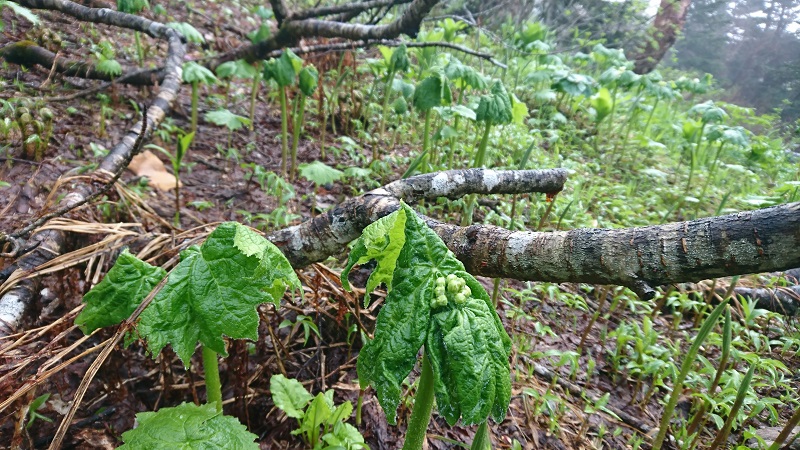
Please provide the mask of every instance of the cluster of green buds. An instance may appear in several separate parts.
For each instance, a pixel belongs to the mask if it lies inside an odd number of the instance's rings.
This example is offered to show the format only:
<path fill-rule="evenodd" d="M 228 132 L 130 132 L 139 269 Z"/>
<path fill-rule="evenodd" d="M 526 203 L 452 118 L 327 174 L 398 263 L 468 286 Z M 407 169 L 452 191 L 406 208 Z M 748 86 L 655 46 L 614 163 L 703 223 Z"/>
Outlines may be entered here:
<path fill-rule="evenodd" d="M 42 159 L 43 152 L 46 148 L 52 133 L 54 114 L 49 108 L 45 107 L 40 108 L 38 112 L 38 120 L 34 111 L 36 106 L 28 100 L 24 100 L 15 108 L 13 121 L 8 117 L 4 118 L 0 130 L 5 138 L 7 137 L 13 125 L 19 130 L 25 154 L 26 157 L 34 159 L 38 161 Z"/>
<path fill-rule="evenodd" d="M 450 299 L 457 305 L 463 305 L 472 294 L 471 290 L 466 284 L 464 279 L 453 274 L 450 274 L 445 277 L 438 277 L 436 280 L 436 285 L 434 290 L 435 296 L 431 302 L 431 308 L 445 307 Z"/>

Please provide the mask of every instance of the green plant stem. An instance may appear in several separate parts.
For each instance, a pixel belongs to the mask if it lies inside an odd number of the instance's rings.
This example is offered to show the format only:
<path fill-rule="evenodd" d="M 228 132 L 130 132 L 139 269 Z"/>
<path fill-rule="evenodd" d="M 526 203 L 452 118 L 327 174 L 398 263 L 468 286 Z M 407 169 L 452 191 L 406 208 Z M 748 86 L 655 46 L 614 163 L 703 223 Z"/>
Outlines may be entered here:
<path fill-rule="evenodd" d="M 251 93 L 249 111 L 249 115 L 250 123 L 249 127 L 250 131 L 254 131 L 254 125 L 255 105 L 260 86 L 261 76 L 262 76 L 260 72 L 257 72 L 253 79 L 251 87 Z"/>
<path fill-rule="evenodd" d="M 355 420 L 357 426 L 360 426 L 362 422 L 362 410 L 364 393 L 364 389 L 360 389 L 357 401 L 356 412 L 356 416 Z"/>
<path fill-rule="evenodd" d="M 205 379 L 207 398 L 207 403 L 216 402 L 217 410 L 221 412 L 222 410 L 222 401 L 221 384 L 217 356 L 216 352 L 204 346 L 202 348 L 202 354 L 203 366 L 205 374 Z"/>
<path fill-rule="evenodd" d="M 488 426 L 488 421 L 483 421 L 479 426 L 474 437 L 473 442 L 470 448 L 472 450 L 491 450 L 491 431 Z"/>
<path fill-rule="evenodd" d="M 481 168 L 485 164 L 486 156 L 486 152 L 488 145 L 488 141 L 492 125 L 492 121 L 487 121 L 484 132 L 474 159 L 473 166 L 475 168 Z M 474 194 L 470 194 L 465 200 L 465 205 L 462 219 L 461 226 L 468 226 L 472 224 L 474 209 L 478 197 Z"/>
<path fill-rule="evenodd" d="M 390 95 L 391 87 L 395 75 L 395 71 L 393 69 L 389 71 L 385 85 L 385 89 L 382 104 L 382 111 L 378 137 L 382 140 L 384 137 L 385 129 L 386 117 L 388 113 L 388 103 Z M 375 146 L 373 149 L 373 161 L 378 159 L 379 155 Z"/>
<path fill-rule="evenodd" d="M 722 428 L 718 433 L 708 450 L 714 450 L 726 441 L 731 429 L 733 422 L 736 418 L 741 407 L 745 399 L 748 390 L 753 376 L 756 365 L 751 365 L 748 371 L 744 377 L 738 389 L 736 398 L 728 416 Z"/>
<path fill-rule="evenodd" d="M 798 408 L 786 424 L 783 429 L 768 450 L 778 450 L 785 441 L 787 445 L 792 443 L 794 439 L 798 439 L 796 435 L 791 441 L 787 441 L 787 440 L 794 429 L 800 422 L 800 410 Z"/>
<path fill-rule="evenodd" d="M 424 130 L 423 141 L 423 145 L 422 149 L 423 153 L 427 152 L 429 148 L 429 142 L 430 144 L 429 138 L 431 121 L 432 113 L 432 109 L 428 109 L 425 113 Z M 433 162 L 433 157 L 429 157 L 429 161 Z"/>
<path fill-rule="evenodd" d="M 306 96 L 301 93 L 299 97 L 298 113 L 296 116 L 293 133 L 293 139 L 291 153 L 291 164 L 290 181 L 294 181 L 297 171 L 297 150 L 299 141 L 299 137 L 303 126 L 305 108 Z"/>
<path fill-rule="evenodd" d="M 702 145 L 702 139 L 706 125 L 704 121 L 698 135 L 697 141 L 694 148 L 690 148 L 690 166 L 685 192 L 688 193 L 690 189 L 694 171 L 696 167 L 701 145 Z"/>
<path fill-rule="evenodd" d="M 727 299 L 715 308 L 709 315 L 704 322 L 686 356 L 681 366 L 681 369 L 677 377 L 660 421 L 658 433 L 652 444 L 652 450 L 661 450 L 669 426 L 670 420 L 677 404 L 678 399 L 681 395 L 683 391 L 683 384 L 694 363 L 700 347 L 716 323 L 727 303 Z"/>
<path fill-rule="evenodd" d="M 136 47 L 139 66 L 144 66 L 143 62 L 144 56 L 143 49 L 141 43 L 140 34 L 139 30 L 134 33 L 135 39 L 135 43 Z"/>
<path fill-rule="evenodd" d="M 191 85 L 191 131 L 196 133 L 197 129 L 198 119 L 198 106 L 199 86 L 199 82 L 192 82 Z"/>
<path fill-rule="evenodd" d="M 403 450 L 421 450 L 426 439 L 427 431 L 431 416 L 434 398 L 434 379 L 432 366 L 424 353 L 421 361 L 422 371 L 419 380 L 419 385 L 415 397 L 414 405 L 407 432 L 405 441 L 403 446 Z"/>
<path fill-rule="evenodd" d="M 282 148 L 282 158 L 281 169 L 282 175 L 285 179 L 287 176 L 287 162 L 289 154 L 288 143 L 288 123 L 287 100 L 286 89 L 283 87 L 279 87 L 279 93 L 281 112 L 281 120 L 282 142 L 281 140 Z"/>

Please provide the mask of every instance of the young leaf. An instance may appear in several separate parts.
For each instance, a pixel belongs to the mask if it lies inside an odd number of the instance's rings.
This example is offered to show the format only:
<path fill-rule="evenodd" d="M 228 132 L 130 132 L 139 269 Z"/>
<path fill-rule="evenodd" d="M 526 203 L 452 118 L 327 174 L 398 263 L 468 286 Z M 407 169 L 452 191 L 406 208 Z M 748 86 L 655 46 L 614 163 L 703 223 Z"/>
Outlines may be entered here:
<path fill-rule="evenodd" d="M 505 124 L 510 123 L 513 119 L 513 109 L 511 99 L 502 83 L 498 81 L 491 86 L 489 94 L 482 95 L 476 112 L 476 117 L 477 121 L 488 122 L 495 124 Z"/>
<path fill-rule="evenodd" d="M 202 35 L 195 27 L 190 24 L 186 22 L 170 22 L 165 25 L 174 29 L 182 34 L 186 39 L 189 42 L 197 44 L 202 44 L 206 42 Z"/>
<path fill-rule="evenodd" d="M 302 419 L 305 409 L 310 401 L 314 398 L 303 386 L 300 382 L 295 379 L 289 379 L 281 374 L 276 374 L 271 377 L 270 382 L 270 389 L 274 404 L 283 411 L 288 416 L 297 419 Z"/>
<path fill-rule="evenodd" d="M 400 46 L 396 48 L 392 54 L 390 61 L 390 67 L 393 71 L 398 72 L 405 72 L 410 68 L 410 63 L 407 54 L 407 49 L 405 44 L 401 44 Z"/>
<path fill-rule="evenodd" d="M 426 78 L 417 85 L 413 97 L 413 103 L 415 108 L 421 111 L 426 111 L 434 107 L 451 103 L 452 96 L 448 80 L 442 73 L 435 73 Z"/>
<path fill-rule="evenodd" d="M 480 90 L 485 89 L 488 85 L 486 78 L 472 67 L 465 65 L 455 58 L 451 58 L 450 62 L 445 67 L 445 73 L 448 79 L 453 80 L 456 86 L 462 89 L 466 87 Z"/>
<path fill-rule="evenodd" d="M 79 326 L 84 333 L 88 334 L 99 328 L 115 325 L 128 318 L 152 289 L 166 276 L 166 271 L 159 267 L 152 266 L 140 260 L 125 249 L 120 255 L 114 265 L 100 283 L 92 289 L 84 296 L 83 300 L 86 305 L 82 312 L 75 318 L 75 324 Z"/>
<path fill-rule="evenodd" d="M 229 222 L 220 225 L 200 247 L 192 246 L 181 254 L 181 263 L 170 273 L 168 284 L 157 294 L 152 303 L 142 314 L 138 330 L 147 340 L 148 348 L 155 357 L 169 342 L 184 363 L 188 364 L 198 341 L 215 352 L 226 355 L 223 337 L 256 339 L 259 320 L 255 307 L 266 302 L 280 303 L 280 294 L 287 285 L 299 288 L 299 281 L 294 274 L 287 271 L 288 260 L 276 271 L 274 264 L 283 257 L 279 250 L 259 235 L 241 224 Z"/>
<path fill-rule="evenodd" d="M 332 411 L 328 400 L 323 393 L 319 393 L 310 404 L 306 410 L 300 427 L 291 433 L 295 435 L 316 430 L 331 417 Z"/>
<path fill-rule="evenodd" d="M 214 84 L 217 80 L 217 77 L 208 69 L 192 61 L 189 61 L 183 65 L 183 74 L 182 72 L 183 81 L 187 83 Z"/>
<path fill-rule="evenodd" d="M 299 86 L 301 91 L 304 95 L 309 96 L 313 95 L 317 87 L 318 83 L 319 76 L 318 72 L 316 68 L 312 66 L 309 66 L 302 69 L 299 74 Z"/>
<path fill-rule="evenodd" d="M 96 66 L 96 70 L 102 73 L 106 74 L 110 76 L 119 76 L 122 72 L 122 68 L 119 62 L 114 59 L 102 59 Z"/>
<path fill-rule="evenodd" d="M 401 250 L 405 244 L 405 227 L 406 217 L 404 209 L 379 219 L 366 227 L 349 254 L 348 263 L 341 274 L 341 280 L 344 288 L 350 290 L 348 276 L 353 266 L 363 264 L 371 260 L 377 260 L 377 265 L 367 280 L 366 291 L 371 292 L 382 283 L 386 285 L 387 291 L 391 292 L 392 286 L 392 277 L 396 266 L 396 262 Z M 365 302 L 369 300 L 365 297 Z"/>
<path fill-rule="evenodd" d="M 595 121 L 599 123 L 610 114 L 613 104 L 610 92 L 607 88 L 603 87 L 594 95 L 590 99 L 590 103 L 596 112 Z"/>
<path fill-rule="evenodd" d="M 387 223 L 399 220 L 391 215 L 405 216 L 404 242 L 397 257 L 391 283 L 392 287 L 379 314 L 373 339 L 365 344 L 358 359 L 357 368 L 361 386 L 373 385 L 390 424 L 395 423 L 402 383 L 416 363 L 418 351 L 423 344 L 433 367 L 435 379 L 434 389 L 440 411 L 451 424 L 462 416 L 464 423 L 479 423 L 490 415 L 499 421 L 504 417 L 510 398 L 510 373 L 508 365 L 511 343 L 494 309 L 490 298 L 480 284 L 469 274 L 436 234 L 403 202 L 400 210 L 387 217 Z M 377 238 L 379 231 L 369 226 L 364 233 L 371 237 L 357 243 L 354 252 L 359 252 L 348 261 L 348 269 L 363 257 L 368 244 L 376 251 L 383 243 Z M 448 294 L 444 294 L 445 274 L 448 278 Z M 380 255 L 379 267 L 386 263 Z M 388 267 L 375 270 L 386 271 Z"/>
<path fill-rule="evenodd" d="M 286 87 L 294 84 L 296 76 L 302 67 L 302 60 L 289 50 L 285 50 L 279 58 L 270 59 L 265 65 L 264 70 L 264 77 L 266 80 L 273 79 L 281 87 Z"/>
<path fill-rule="evenodd" d="M 312 182 L 317 186 L 331 183 L 340 179 L 344 176 L 343 172 L 337 169 L 331 167 L 317 160 L 316 160 L 311 163 L 301 164 L 299 168 L 300 175 Z"/>
<path fill-rule="evenodd" d="M 253 441 L 259 437 L 249 432 L 236 418 L 222 415 L 214 404 L 196 405 L 192 403 L 184 403 L 176 407 L 163 408 L 156 412 L 145 412 L 135 415 L 139 426 L 122 434 L 122 438 L 125 443 L 119 448 L 123 450 L 172 449 L 199 449 L 219 448 L 249 450 L 259 450 L 259 445 Z"/>
<path fill-rule="evenodd" d="M 523 124 L 524 120 L 529 116 L 529 112 L 526 103 L 519 100 L 513 93 L 511 96 L 512 104 L 512 112 L 513 122 L 517 124 Z"/>

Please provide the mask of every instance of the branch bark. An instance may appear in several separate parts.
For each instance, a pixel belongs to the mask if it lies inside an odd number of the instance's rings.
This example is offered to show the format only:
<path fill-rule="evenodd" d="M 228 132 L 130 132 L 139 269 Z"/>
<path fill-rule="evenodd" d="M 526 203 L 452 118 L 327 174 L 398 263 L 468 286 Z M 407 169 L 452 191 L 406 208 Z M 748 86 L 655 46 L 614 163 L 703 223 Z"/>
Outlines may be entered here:
<path fill-rule="evenodd" d="M 645 39 L 644 46 L 637 49 L 631 58 L 634 62 L 634 72 L 638 74 L 645 74 L 651 72 L 663 58 L 666 53 L 676 41 L 680 32 L 684 27 L 691 0 L 661 0 L 657 14 L 652 25 L 648 31 Z"/>

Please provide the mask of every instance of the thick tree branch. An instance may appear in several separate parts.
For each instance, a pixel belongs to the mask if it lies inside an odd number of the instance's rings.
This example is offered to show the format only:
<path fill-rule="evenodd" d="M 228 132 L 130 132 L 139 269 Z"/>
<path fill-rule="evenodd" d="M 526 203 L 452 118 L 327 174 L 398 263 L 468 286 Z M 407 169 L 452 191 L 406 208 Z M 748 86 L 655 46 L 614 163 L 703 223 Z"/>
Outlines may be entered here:
<path fill-rule="evenodd" d="M 215 67 L 223 62 L 241 59 L 252 61 L 264 59 L 268 53 L 282 48 L 295 46 L 301 39 L 305 39 L 318 37 L 341 38 L 352 40 L 366 40 L 393 39 L 404 33 L 415 37 L 422 21 L 439 0 L 414 0 L 399 18 L 386 25 L 375 25 L 353 24 L 329 20 L 310 19 L 298 20 L 292 20 L 288 18 L 282 22 L 278 31 L 272 38 L 256 44 L 243 46 L 233 51 L 220 56 L 208 65 Z"/>
<path fill-rule="evenodd" d="M 312 18 L 316 18 L 338 14 L 358 14 L 373 9 L 394 6 L 408 3 L 412 0 L 372 0 L 370 1 L 358 2 L 322 7 L 314 8 L 292 13 L 289 18 L 291 20 L 302 20 Z M 343 21 L 339 18 L 335 18 L 336 21 Z"/>
<path fill-rule="evenodd" d="M 347 201 L 323 214 L 302 224 L 273 232 L 266 237 L 280 248 L 295 268 L 299 268 L 324 259 L 341 251 L 349 242 L 358 237 L 367 225 L 397 209 L 401 200 L 412 201 L 444 197 L 454 199 L 470 193 L 480 194 L 551 193 L 561 192 L 567 175 L 564 169 L 522 171 L 502 171 L 470 169 L 427 174 L 397 181 Z"/>
<path fill-rule="evenodd" d="M 800 202 L 765 209 L 658 226 L 609 230 L 589 229 L 545 233 L 531 232 L 515 232 L 488 225 L 477 225 L 465 228 L 428 221 L 472 274 L 537 281 L 578 282 L 622 285 L 630 288 L 643 298 L 651 298 L 655 293 L 653 286 L 736 275 L 786 270 L 800 266 Z"/>

